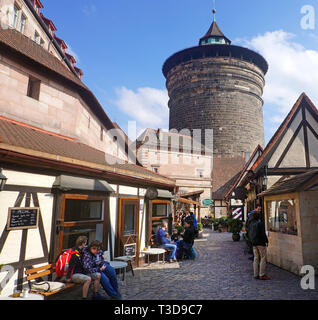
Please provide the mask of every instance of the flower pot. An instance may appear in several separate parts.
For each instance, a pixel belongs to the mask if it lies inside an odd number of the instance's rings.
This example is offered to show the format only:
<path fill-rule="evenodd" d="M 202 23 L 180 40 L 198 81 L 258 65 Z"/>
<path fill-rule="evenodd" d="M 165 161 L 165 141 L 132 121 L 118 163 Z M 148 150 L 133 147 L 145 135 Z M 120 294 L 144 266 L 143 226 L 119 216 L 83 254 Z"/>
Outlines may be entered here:
<path fill-rule="evenodd" d="M 236 242 L 240 241 L 240 234 L 236 233 L 233 233 L 232 236 L 233 241 Z"/>
<path fill-rule="evenodd" d="M 227 227 L 221 227 L 221 232 L 224 232 L 222 233 L 227 232 Z"/>

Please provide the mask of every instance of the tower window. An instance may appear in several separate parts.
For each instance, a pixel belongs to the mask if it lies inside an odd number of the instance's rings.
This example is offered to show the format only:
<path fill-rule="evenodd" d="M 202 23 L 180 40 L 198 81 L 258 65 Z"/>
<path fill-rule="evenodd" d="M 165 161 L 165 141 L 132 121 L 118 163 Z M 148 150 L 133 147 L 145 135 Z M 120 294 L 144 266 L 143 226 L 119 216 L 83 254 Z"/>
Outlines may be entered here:
<path fill-rule="evenodd" d="M 100 140 L 103 141 L 104 136 L 104 132 L 103 127 L 101 127 L 100 134 Z"/>
<path fill-rule="evenodd" d="M 39 100 L 40 91 L 41 81 L 32 77 L 29 77 L 29 81 L 28 86 L 27 96 L 37 100 Z"/>

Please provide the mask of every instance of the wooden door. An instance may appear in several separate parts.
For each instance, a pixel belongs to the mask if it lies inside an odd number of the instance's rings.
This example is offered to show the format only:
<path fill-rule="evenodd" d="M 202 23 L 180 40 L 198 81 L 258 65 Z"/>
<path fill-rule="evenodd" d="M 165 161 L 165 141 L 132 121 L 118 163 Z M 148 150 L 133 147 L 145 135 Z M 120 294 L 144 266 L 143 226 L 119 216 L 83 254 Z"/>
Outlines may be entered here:
<path fill-rule="evenodd" d="M 119 212 L 118 235 L 117 251 L 117 255 L 121 256 L 124 255 L 131 255 L 135 256 L 135 260 L 138 266 L 139 262 L 139 221 L 140 199 L 132 199 L 120 198 Z"/>

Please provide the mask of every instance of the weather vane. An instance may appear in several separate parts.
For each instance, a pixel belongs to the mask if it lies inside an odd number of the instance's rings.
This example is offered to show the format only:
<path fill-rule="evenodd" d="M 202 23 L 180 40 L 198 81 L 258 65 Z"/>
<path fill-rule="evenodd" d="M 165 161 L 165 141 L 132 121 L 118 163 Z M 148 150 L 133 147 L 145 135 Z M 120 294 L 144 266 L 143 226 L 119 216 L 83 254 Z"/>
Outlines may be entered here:
<path fill-rule="evenodd" d="M 215 21 L 216 11 L 216 7 L 215 0 L 213 0 L 213 12 L 212 10 L 213 14 L 213 21 Z"/>

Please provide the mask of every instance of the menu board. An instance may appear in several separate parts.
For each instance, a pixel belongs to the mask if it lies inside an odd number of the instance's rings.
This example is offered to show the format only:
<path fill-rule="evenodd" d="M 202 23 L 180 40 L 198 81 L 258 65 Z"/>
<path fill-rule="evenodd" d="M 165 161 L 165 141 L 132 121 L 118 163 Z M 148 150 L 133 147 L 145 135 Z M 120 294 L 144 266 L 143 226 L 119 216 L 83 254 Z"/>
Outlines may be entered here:
<path fill-rule="evenodd" d="M 7 223 L 7 230 L 34 229 L 38 227 L 39 208 L 9 208 L 8 218 Z"/>
<path fill-rule="evenodd" d="M 136 243 L 132 243 L 134 244 L 129 244 L 124 246 L 124 256 L 128 256 L 135 257 L 136 255 Z"/>

